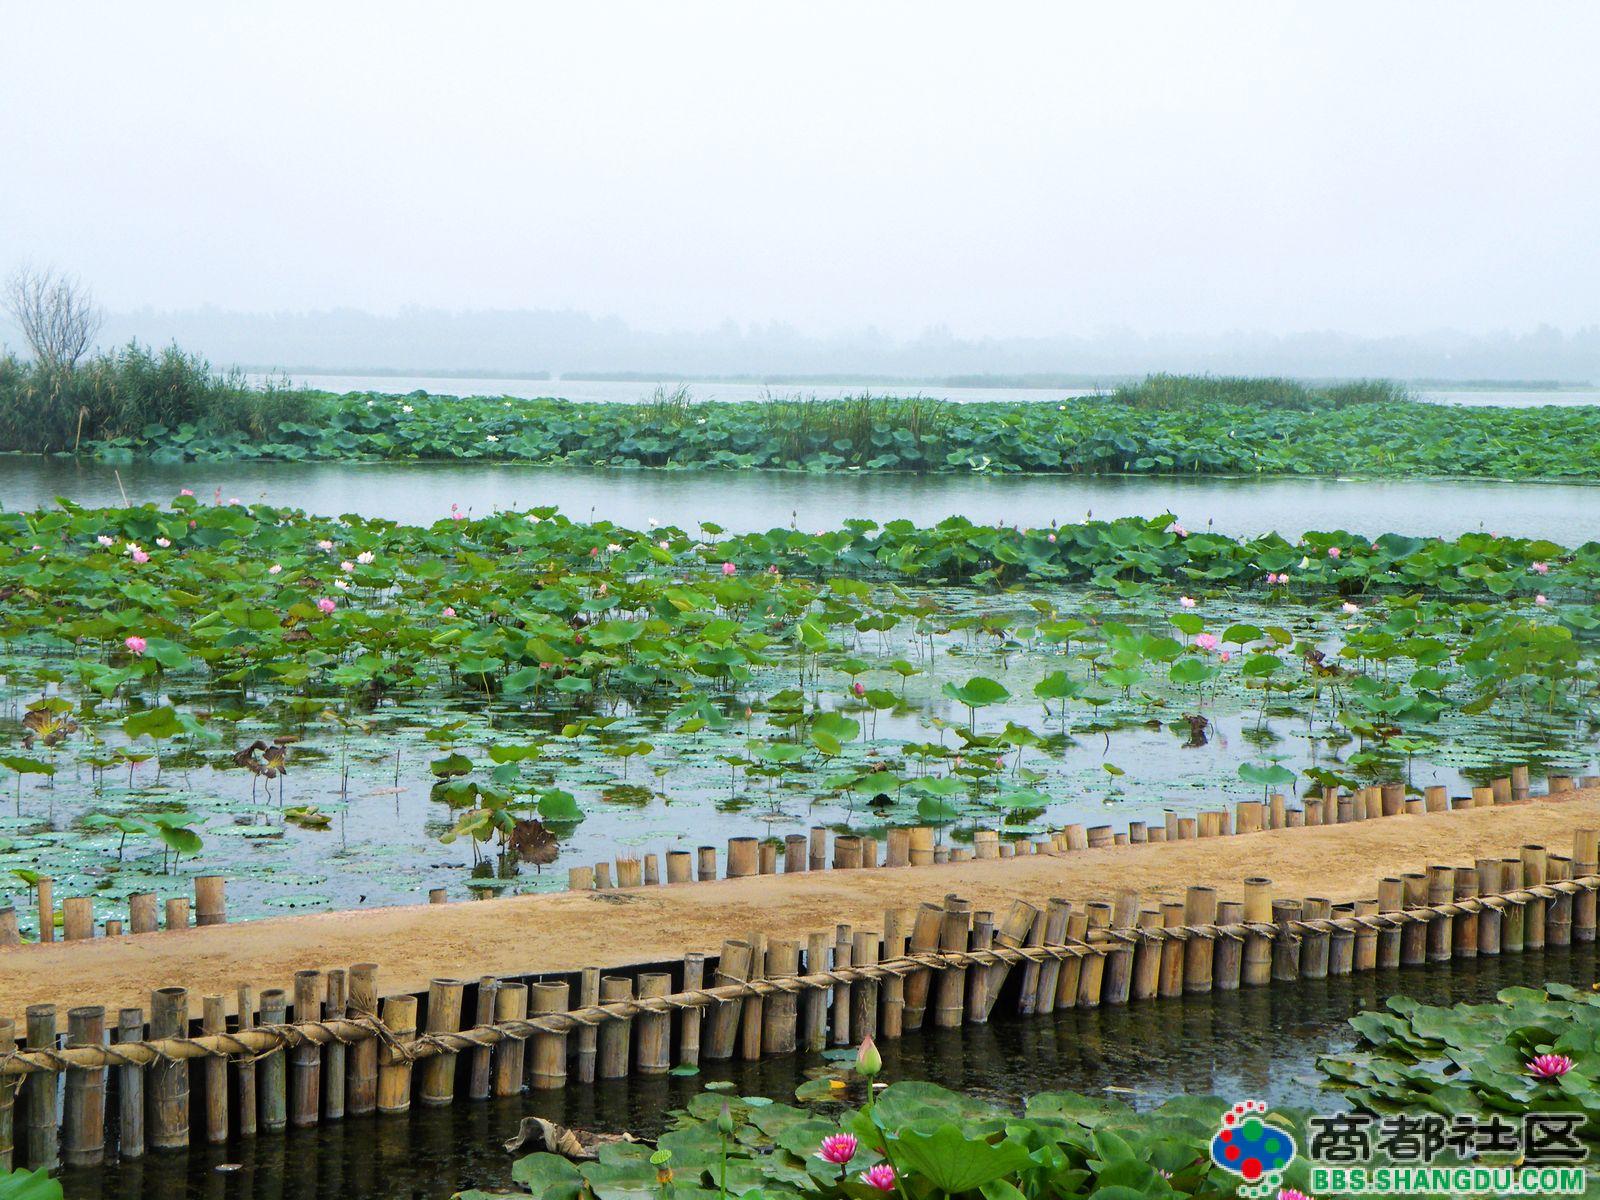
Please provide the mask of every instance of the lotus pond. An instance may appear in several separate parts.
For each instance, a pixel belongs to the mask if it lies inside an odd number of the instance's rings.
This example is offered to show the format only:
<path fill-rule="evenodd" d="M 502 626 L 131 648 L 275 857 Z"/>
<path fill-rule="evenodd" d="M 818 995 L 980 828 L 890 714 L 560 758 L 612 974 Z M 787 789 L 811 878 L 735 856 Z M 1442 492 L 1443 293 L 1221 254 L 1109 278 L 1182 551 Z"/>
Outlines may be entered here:
<path fill-rule="evenodd" d="M 186 892 L 190 872 L 226 874 L 235 915 L 420 900 L 425 888 L 517 890 L 561 887 L 567 864 L 722 841 L 734 834 L 930 823 L 958 842 L 982 824 L 1021 838 L 1070 820 L 1124 822 L 1261 794 L 1394 778 L 1457 789 L 1520 762 L 1582 774 L 1592 761 L 1599 549 L 1472 534 L 1452 541 L 1326 533 L 1242 540 L 1182 530 L 1168 517 L 1020 530 L 949 521 L 930 528 L 856 521 L 821 535 L 783 529 L 748 535 L 572 522 L 549 508 L 472 520 L 458 512 L 425 528 L 258 506 L 205 504 L 182 494 L 165 507 L 39 510 L 0 516 L 0 696 L 3 712 L 4 866 L 23 885 L 39 872 L 117 915 L 132 891 Z"/>

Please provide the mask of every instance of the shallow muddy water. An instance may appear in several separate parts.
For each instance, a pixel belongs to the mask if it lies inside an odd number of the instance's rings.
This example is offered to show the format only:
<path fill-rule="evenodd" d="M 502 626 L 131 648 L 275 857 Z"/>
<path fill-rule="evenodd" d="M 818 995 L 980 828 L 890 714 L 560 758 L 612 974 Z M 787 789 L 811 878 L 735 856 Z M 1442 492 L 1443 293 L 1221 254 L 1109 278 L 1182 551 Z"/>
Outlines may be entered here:
<path fill-rule="evenodd" d="M 1315 1058 L 1355 1044 L 1346 1019 L 1399 993 L 1433 1004 L 1486 1002 L 1504 987 L 1559 981 L 1587 984 L 1596 979 L 1595 945 L 1385 972 L 1032 1018 L 996 1016 L 992 1024 L 915 1034 L 884 1046 L 885 1078 L 920 1078 L 1010 1104 L 1039 1091 L 1062 1090 L 1113 1097 L 1143 1109 L 1178 1094 L 1216 1094 L 1231 1100 L 1253 1098 L 1329 1112 L 1342 1106 L 1337 1095 L 1316 1088 Z M 406 1118 L 360 1118 L 299 1132 L 159 1155 L 64 1176 L 67 1200 L 387 1200 L 398 1196 L 442 1200 L 468 1187 L 510 1189 L 512 1156 L 502 1148 L 524 1116 L 537 1115 L 580 1128 L 653 1135 L 662 1129 L 668 1110 L 681 1106 L 710 1080 L 731 1080 L 739 1093 L 788 1100 L 816 1056 L 708 1065 L 700 1077 L 624 1080 L 431 1110 L 414 1107 Z"/>
<path fill-rule="evenodd" d="M 0 455 L 0 507 L 12 511 L 52 505 L 59 496 L 87 506 L 169 501 L 185 486 L 201 496 L 291 506 L 326 515 L 356 513 L 411 524 L 429 524 L 448 515 L 453 504 L 474 514 L 552 504 L 575 520 L 600 519 L 639 529 L 652 520 L 690 530 L 709 520 L 735 533 L 793 526 L 809 531 L 838 528 L 846 519 L 868 517 L 881 523 L 904 517 L 925 526 L 958 514 L 976 522 L 1035 526 L 1170 511 L 1191 530 L 1207 529 L 1233 536 L 1343 529 L 1372 537 L 1385 532 L 1450 537 L 1475 530 L 1549 539 L 1569 546 L 1600 538 L 1600 489 L 1593 485 L 1475 480 L 1384 480 L 938 475 L 593 469 L 502 464 L 416 463 L 351 463 L 105 464 L 67 459 Z"/>

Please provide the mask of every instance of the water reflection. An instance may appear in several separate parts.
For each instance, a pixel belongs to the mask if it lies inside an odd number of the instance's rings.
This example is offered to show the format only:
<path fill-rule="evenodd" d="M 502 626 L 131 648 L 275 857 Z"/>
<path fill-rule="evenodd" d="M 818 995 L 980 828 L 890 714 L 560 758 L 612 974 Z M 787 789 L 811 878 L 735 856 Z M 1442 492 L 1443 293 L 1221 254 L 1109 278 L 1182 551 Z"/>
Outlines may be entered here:
<path fill-rule="evenodd" d="M 1315 1089 L 1314 1058 L 1354 1044 L 1346 1019 L 1399 993 L 1430 1003 L 1482 1002 L 1504 987 L 1554 980 L 1591 982 L 1598 962 L 1595 945 L 1454 963 L 1449 969 L 1416 968 L 1177 999 L 1022 1019 L 1004 1017 L 1005 996 L 991 1024 L 917 1034 L 883 1046 L 887 1078 L 922 1078 L 1009 1104 L 1046 1089 L 1110 1095 L 1141 1108 L 1177 1094 L 1212 1094 L 1331 1109 L 1338 1098 Z M 264 1136 L 218 1148 L 204 1146 L 63 1176 L 68 1200 L 375 1200 L 413 1196 L 439 1200 L 468 1187 L 509 1189 L 512 1157 L 502 1148 L 528 1114 L 579 1127 L 650 1135 L 660 1130 L 666 1110 L 682 1105 L 710 1079 L 731 1079 L 740 1093 L 785 1097 L 816 1057 L 789 1059 L 709 1065 L 702 1077 L 623 1080 L 437 1109 L 413 1108 L 408 1118 L 359 1118 L 284 1135 Z"/>

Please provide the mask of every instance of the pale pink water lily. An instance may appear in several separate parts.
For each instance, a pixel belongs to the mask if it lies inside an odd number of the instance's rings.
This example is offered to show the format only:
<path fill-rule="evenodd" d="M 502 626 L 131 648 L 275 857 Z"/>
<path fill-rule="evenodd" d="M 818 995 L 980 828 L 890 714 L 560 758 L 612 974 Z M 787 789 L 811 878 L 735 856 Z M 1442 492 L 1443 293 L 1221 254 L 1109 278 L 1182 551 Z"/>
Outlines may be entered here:
<path fill-rule="evenodd" d="M 454 618 L 457 614 L 453 606 L 445 606 L 442 611 L 442 615 L 447 618 Z"/>
<path fill-rule="evenodd" d="M 169 538 L 163 537 L 159 537 L 155 540 L 155 544 L 159 547 L 164 549 L 169 548 L 172 544 Z"/>
<path fill-rule="evenodd" d="M 1541 561 L 1535 561 L 1530 564 L 1530 570 L 1534 573 L 1542 576 L 1547 574 L 1549 570 L 1548 563 Z"/>
<path fill-rule="evenodd" d="M 363 551 L 356 557 L 356 562 L 362 565 L 366 565 L 370 564 L 374 561 L 375 555 L 370 551 Z"/>
<path fill-rule="evenodd" d="M 1297 1189 L 1293 1188 L 1283 1188 L 1278 1193 L 1277 1200 L 1313 1200 L 1313 1198 Z"/>
<path fill-rule="evenodd" d="M 141 564 L 149 562 L 150 558 L 149 554 L 141 549 L 135 549 L 131 554 L 131 560 L 137 564 Z"/>
<path fill-rule="evenodd" d="M 281 573 L 282 569 L 281 565 L 275 563 L 268 567 L 267 573 L 274 576 Z"/>
<path fill-rule="evenodd" d="M 859 681 L 854 681 L 851 687 L 852 693 L 855 697 L 860 698 L 864 696 L 866 692 L 865 685 Z"/>
<path fill-rule="evenodd" d="M 336 608 L 336 603 L 332 598 L 326 597 L 317 598 L 316 606 L 321 613 L 326 614 L 330 614 L 334 612 Z"/>
<path fill-rule="evenodd" d="M 1180 606 L 1186 609 L 1196 608 L 1197 602 L 1194 598 L 1187 596 L 1180 596 Z"/>
<path fill-rule="evenodd" d="M 621 544 L 613 542 L 612 543 L 608 543 L 606 548 L 608 553 L 613 554 L 619 553 L 622 549 Z"/>
<path fill-rule="evenodd" d="M 1169 531 L 1179 538 L 1185 538 L 1189 535 L 1186 528 L 1180 524 L 1175 522 L 1169 527 Z"/>
<path fill-rule="evenodd" d="M 114 543 L 114 539 L 107 535 L 99 535 L 96 540 L 102 547 L 111 547 Z"/>
<path fill-rule="evenodd" d="M 346 573 L 350 573 L 354 571 L 355 567 L 354 563 L 346 559 L 339 564 L 340 570 Z"/>
<path fill-rule="evenodd" d="M 1209 653 L 1217 649 L 1218 645 L 1218 639 L 1215 635 L 1208 633 L 1201 633 L 1196 635 L 1194 644 L 1203 651 Z"/>
<path fill-rule="evenodd" d="M 670 542 L 665 539 L 658 542 L 658 546 L 663 550 L 670 550 Z"/>
<path fill-rule="evenodd" d="M 1544 606 L 1548 603 L 1546 595 L 1541 594 L 1537 594 L 1534 598 L 1535 605 Z"/>
<path fill-rule="evenodd" d="M 235 506 L 242 505 L 242 500 L 237 497 L 230 497 L 227 503 L 231 506 Z"/>
<path fill-rule="evenodd" d="M 193 490 L 185 487 L 180 489 L 179 494 L 180 496 L 193 497 L 195 494 Z"/>
<path fill-rule="evenodd" d="M 771 576 L 777 576 L 780 574 L 779 569 L 776 564 L 770 564 L 767 569 L 767 573 Z"/>
<path fill-rule="evenodd" d="M 317 548 L 325 552 L 331 551 L 335 544 L 330 540 L 326 539 L 322 539 L 317 542 Z"/>
<path fill-rule="evenodd" d="M 1359 606 L 1352 602 L 1346 602 L 1341 605 L 1342 610 L 1345 614 L 1352 615 L 1356 614 L 1360 612 Z"/>
<path fill-rule="evenodd" d="M 852 1160 L 858 1150 L 858 1140 L 851 1134 L 835 1134 L 822 1139 L 816 1156 L 823 1161 L 842 1166 Z"/>
<path fill-rule="evenodd" d="M 147 642 L 144 637 L 137 635 L 130 635 L 124 639 L 124 644 L 127 649 L 135 655 L 143 655 L 147 648 Z"/>
<path fill-rule="evenodd" d="M 1047 541 L 1052 544 L 1056 543 L 1057 539 L 1057 535 L 1052 532 L 1047 537 Z"/>
<path fill-rule="evenodd" d="M 333 582 L 335 587 L 340 590 L 348 590 L 350 586 L 349 581 L 342 579 L 338 579 Z"/>
<path fill-rule="evenodd" d="M 896 1185 L 896 1173 L 894 1167 L 887 1163 L 879 1163 L 862 1173 L 860 1177 L 862 1182 L 868 1186 L 885 1193 L 893 1191 Z"/>
<path fill-rule="evenodd" d="M 733 576 L 736 572 L 737 568 L 732 562 L 724 562 L 721 569 L 724 576 Z"/>
<path fill-rule="evenodd" d="M 136 542 L 130 541 L 124 544 L 124 552 L 130 555 L 140 552 L 141 548 Z"/>
<path fill-rule="evenodd" d="M 1536 1078 L 1546 1080 L 1558 1079 L 1568 1073 L 1574 1067 L 1574 1060 L 1568 1056 L 1560 1054 L 1544 1054 L 1538 1056 L 1526 1064 L 1527 1071 Z"/>
<path fill-rule="evenodd" d="M 1231 652 L 1225 649 L 1219 653 L 1218 658 L 1220 662 L 1225 663 L 1229 662 L 1231 659 Z"/>
<path fill-rule="evenodd" d="M 1327 551 L 1328 556 L 1331 558 L 1337 559 L 1341 557 L 1342 552 L 1340 547 L 1336 546 L 1330 546 Z"/>

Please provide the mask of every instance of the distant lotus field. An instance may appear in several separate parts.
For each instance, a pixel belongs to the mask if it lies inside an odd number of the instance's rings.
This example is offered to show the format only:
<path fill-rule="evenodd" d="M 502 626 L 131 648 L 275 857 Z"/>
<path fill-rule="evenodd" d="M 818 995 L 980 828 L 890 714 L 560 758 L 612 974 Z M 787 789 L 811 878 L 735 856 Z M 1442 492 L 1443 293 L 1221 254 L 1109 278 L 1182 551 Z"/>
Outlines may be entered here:
<path fill-rule="evenodd" d="M 89 510 L 72 505 L 0 515 L 0 855 L 18 893 L 45 874 L 62 894 L 93 894 L 106 916 L 137 891 L 185 892 L 188 873 L 223 873 L 238 916 L 419 900 L 427 887 L 493 890 L 561 887 L 567 866 L 627 852 L 721 844 L 728 836 L 930 823 L 955 842 L 984 827 L 1022 838 L 1069 820 L 1123 821 L 1265 794 L 1393 779 L 1460 786 L 1523 761 L 1574 773 L 1591 763 L 1600 623 L 1600 550 L 1476 534 L 1449 541 L 1325 532 L 1242 541 L 1183 529 L 1169 517 L 1032 528 L 849 521 L 841 529 L 727 536 L 712 522 L 692 529 L 575 523 L 549 508 L 472 518 L 457 509 L 424 528 L 181 496 L 168 505 Z"/>

